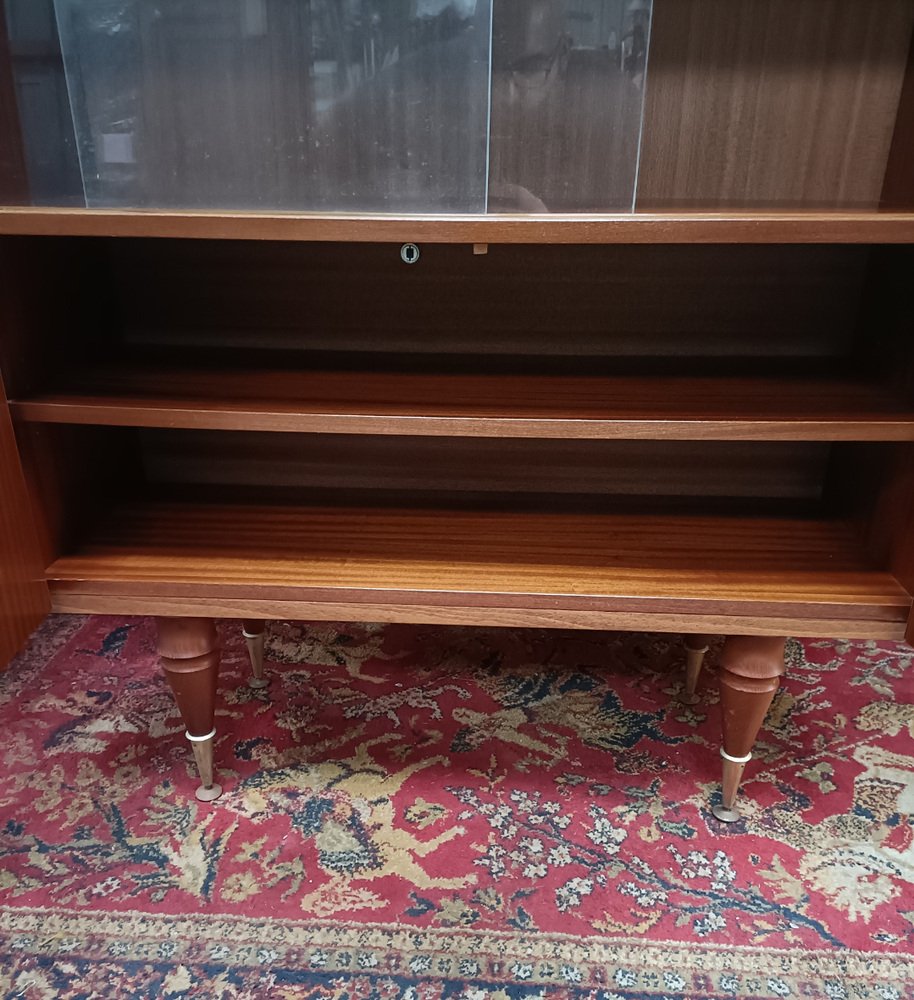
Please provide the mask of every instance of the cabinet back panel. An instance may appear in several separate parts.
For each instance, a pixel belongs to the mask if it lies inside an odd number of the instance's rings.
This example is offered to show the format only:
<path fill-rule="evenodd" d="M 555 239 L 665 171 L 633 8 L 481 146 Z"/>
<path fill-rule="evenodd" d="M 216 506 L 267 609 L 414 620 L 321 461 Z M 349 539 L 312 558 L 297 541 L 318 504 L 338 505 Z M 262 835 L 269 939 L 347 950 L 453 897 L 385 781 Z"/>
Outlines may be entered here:
<path fill-rule="evenodd" d="M 879 206 L 914 24 L 914 5 L 908 0 L 753 0 L 727 3 L 722 0 L 655 0 L 646 88 L 637 208 L 645 211 L 675 207 L 874 207 Z"/>
<path fill-rule="evenodd" d="M 427 245 L 415 266 L 402 263 L 397 245 L 366 245 L 123 240 L 108 248 L 112 286 L 118 290 L 128 343 L 134 346 L 247 348 L 314 351 L 420 352 L 429 354 L 610 356 L 833 357 L 848 353 L 858 316 L 868 248 L 857 246 L 491 246 L 487 255 L 473 255 L 469 246 Z"/>
<path fill-rule="evenodd" d="M 214 432 L 147 430 L 141 433 L 146 473 L 151 483 L 195 484 L 295 488 L 306 498 L 310 489 L 499 493 L 681 497 L 730 497 L 818 501 L 830 450 L 826 443 L 564 441 L 407 438 L 336 435 L 295 435 L 248 432 Z"/>

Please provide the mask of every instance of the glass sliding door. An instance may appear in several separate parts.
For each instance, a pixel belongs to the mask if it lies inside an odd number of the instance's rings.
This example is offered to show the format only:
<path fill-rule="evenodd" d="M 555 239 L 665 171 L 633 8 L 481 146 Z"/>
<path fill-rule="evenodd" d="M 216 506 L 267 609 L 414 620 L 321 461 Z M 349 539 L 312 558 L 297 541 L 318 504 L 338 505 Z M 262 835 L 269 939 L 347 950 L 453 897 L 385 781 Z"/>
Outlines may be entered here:
<path fill-rule="evenodd" d="M 631 212 L 634 201 L 651 23 L 651 0 L 496 0 L 493 21 L 492 107 L 489 209 L 504 212 Z"/>
<path fill-rule="evenodd" d="M 55 0 L 87 202 L 91 206 L 158 207 L 397 212 L 481 212 L 485 210 L 490 16 L 487 0 L 161 0 Z"/>
<path fill-rule="evenodd" d="M 5 18 L 0 17 L 0 195 L 6 203 L 27 203 L 67 206 L 85 204 L 66 76 L 58 36 L 53 0 L 5 0 Z"/>
<path fill-rule="evenodd" d="M 871 209 L 898 203 L 890 191 L 907 185 L 905 158 L 912 137 L 914 3 L 907 0 L 108 0 L 0 0 L 0 202 L 133 208 L 442 214 Z"/>

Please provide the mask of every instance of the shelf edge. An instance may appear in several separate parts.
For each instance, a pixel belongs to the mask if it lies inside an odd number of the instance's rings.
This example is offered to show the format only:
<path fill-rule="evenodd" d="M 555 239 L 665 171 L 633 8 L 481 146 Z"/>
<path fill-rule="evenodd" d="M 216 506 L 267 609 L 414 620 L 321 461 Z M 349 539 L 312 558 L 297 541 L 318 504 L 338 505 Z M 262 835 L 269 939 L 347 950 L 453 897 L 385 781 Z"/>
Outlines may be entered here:
<path fill-rule="evenodd" d="M 635 214 L 521 215 L 413 215 L 280 213 L 216 211 L 88 209 L 0 206 L 0 235 L 151 237 L 194 239 L 235 239 L 330 242 L 523 243 L 592 244 L 609 243 L 914 243 L 914 212 L 639 213 Z"/>
<path fill-rule="evenodd" d="M 846 418 L 775 419 L 756 417 L 647 417 L 641 418 L 525 417 L 307 412 L 264 408 L 222 408 L 212 405 L 159 405 L 147 403 L 64 402 L 51 399 L 23 399 L 9 403 L 15 419 L 20 422 L 108 426 L 291 433 L 355 434 L 397 436 L 523 438 L 575 440 L 795 441 L 823 442 L 834 441 L 914 442 L 914 413 L 908 418 L 880 415 Z"/>
<path fill-rule="evenodd" d="M 433 624 L 492 627 L 568 628 L 572 629 L 770 635 L 827 635 L 833 638 L 903 640 L 906 622 L 778 617 L 744 617 L 732 615 L 608 612 L 505 608 L 496 607 L 337 603 L 217 597 L 202 598 L 60 592 L 51 586 L 52 608 L 56 613 L 200 616 L 328 621 L 369 621 L 382 623 Z"/>

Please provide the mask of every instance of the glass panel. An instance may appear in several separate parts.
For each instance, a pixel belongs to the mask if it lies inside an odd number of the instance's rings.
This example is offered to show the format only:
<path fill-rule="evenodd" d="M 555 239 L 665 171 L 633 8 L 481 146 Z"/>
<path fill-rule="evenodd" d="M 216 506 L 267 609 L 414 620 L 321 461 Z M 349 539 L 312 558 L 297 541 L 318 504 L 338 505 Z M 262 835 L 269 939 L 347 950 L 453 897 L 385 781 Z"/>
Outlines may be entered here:
<path fill-rule="evenodd" d="M 6 78 L 14 89 L 18 118 L 0 133 L 0 143 L 8 154 L 15 150 L 23 165 L 27 178 L 16 201 L 29 201 L 35 204 L 64 205 L 84 205 L 83 192 L 64 71 L 57 33 L 53 0 L 6 0 L 6 17 L 10 75 Z M 0 185 L 9 200 L 15 200 L 7 194 L 9 173 L 0 178 Z M 0 44 L 0 62 L 5 55 Z M 0 161 L 6 161 L 7 157 L 0 153 Z M 4 25 L 0 16 L 0 33 Z"/>
<path fill-rule="evenodd" d="M 462 212 L 485 211 L 490 0 L 157 0 L 55 0 L 88 205 L 99 206 Z"/>
<path fill-rule="evenodd" d="M 547 212 L 630 211 L 634 200 L 652 6 L 650 0 L 495 0 L 492 51 L 493 60 L 490 191 L 490 211 Z"/>
<path fill-rule="evenodd" d="M 914 79 L 908 56 L 914 22 L 912 0 L 832 0 L 826 5 L 780 0 L 743 4 L 709 0 L 381 0 L 0 0 L 0 202 L 123 207 L 449 213 L 908 208 L 911 204 Z"/>

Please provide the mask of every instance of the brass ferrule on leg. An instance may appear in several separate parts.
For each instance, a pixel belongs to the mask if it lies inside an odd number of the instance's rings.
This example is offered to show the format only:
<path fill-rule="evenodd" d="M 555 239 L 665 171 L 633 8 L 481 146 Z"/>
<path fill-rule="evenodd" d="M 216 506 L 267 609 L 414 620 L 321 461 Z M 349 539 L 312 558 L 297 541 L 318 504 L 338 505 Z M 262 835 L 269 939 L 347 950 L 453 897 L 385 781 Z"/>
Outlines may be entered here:
<path fill-rule="evenodd" d="M 204 802 L 215 801 L 222 793 L 222 787 L 213 781 L 213 743 L 215 731 L 204 737 L 195 737 L 188 733 L 187 736 L 191 743 L 201 782 L 200 787 L 195 791 L 195 795 L 198 800 Z"/>
<path fill-rule="evenodd" d="M 723 822 L 734 822 L 740 818 L 740 814 L 736 806 L 737 797 L 745 766 L 751 758 L 751 753 L 741 758 L 732 757 L 722 750 L 721 755 L 723 759 L 722 788 L 722 799 L 720 804 L 713 807 L 712 811 L 716 818 Z"/>

